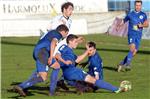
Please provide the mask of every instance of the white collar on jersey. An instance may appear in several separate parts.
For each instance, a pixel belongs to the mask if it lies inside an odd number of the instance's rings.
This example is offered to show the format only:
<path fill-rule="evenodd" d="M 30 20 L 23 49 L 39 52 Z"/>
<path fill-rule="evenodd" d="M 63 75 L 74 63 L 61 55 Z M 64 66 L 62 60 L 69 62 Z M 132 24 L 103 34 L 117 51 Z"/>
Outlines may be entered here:
<path fill-rule="evenodd" d="M 63 15 L 63 16 L 66 20 L 70 20 L 68 19 L 70 18 Z"/>
<path fill-rule="evenodd" d="M 137 12 L 139 11 L 134 10 L 135 13 L 140 13 L 142 11 Z"/>

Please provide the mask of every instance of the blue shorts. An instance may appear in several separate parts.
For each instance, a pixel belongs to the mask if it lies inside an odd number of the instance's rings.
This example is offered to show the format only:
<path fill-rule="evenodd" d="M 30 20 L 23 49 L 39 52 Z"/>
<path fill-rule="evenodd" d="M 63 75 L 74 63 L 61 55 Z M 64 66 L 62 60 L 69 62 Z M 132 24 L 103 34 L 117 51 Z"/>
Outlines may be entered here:
<path fill-rule="evenodd" d="M 141 40 L 142 39 L 134 36 L 128 36 L 128 44 L 130 45 L 131 44 L 135 44 L 136 49 L 138 50 L 140 45 Z"/>
<path fill-rule="evenodd" d="M 86 76 L 87 76 L 87 73 L 82 70 L 78 68 L 75 67 L 64 71 L 63 74 L 65 79 L 68 80 L 73 81 L 71 80 L 76 81 L 84 81 Z"/>
<path fill-rule="evenodd" d="M 36 62 L 37 73 L 38 72 L 48 72 L 49 69 L 48 64 L 48 59 L 50 55 L 49 56 L 49 51 L 46 50 L 46 48 L 42 48 L 37 50 L 35 49 L 33 53 L 33 57 Z M 54 58 L 52 61 L 52 65 L 55 61 L 55 60 Z"/>

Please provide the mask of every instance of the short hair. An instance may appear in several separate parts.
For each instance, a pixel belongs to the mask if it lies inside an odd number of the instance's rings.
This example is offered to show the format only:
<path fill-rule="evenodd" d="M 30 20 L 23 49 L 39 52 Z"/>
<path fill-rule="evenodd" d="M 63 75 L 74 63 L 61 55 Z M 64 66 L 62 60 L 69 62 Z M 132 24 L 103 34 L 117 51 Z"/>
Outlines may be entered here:
<path fill-rule="evenodd" d="M 135 0 L 134 4 L 139 3 L 143 4 L 142 3 L 142 0 Z"/>
<path fill-rule="evenodd" d="M 65 32 L 69 31 L 68 27 L 66 25 L 62 24 L 60 25 L 55 29 L 60 32 L 62 31 L 66 31 Z"/>
<path fill-rule="evenodd" d="M 92 47 L 96 49 L 96 43 L 92 41 L 88 42 L 89 49 L 91 47 Z"/>
<path fill-rule="evenodd" d="M 68 45 L 69 41 L 73 41 L 73 40 L 78 38 L 79 37 L 73 34 L 70 34 L 68 35 L 66 41 Z"/>
<path fill-rule="evenodd" d="M 66 3 L 62 4 L 61 8 L 61 12 L 65 11 L 63 10 L 66 9 L 70 6 L 72 6 L 74 9 L 74 7 L 73 3 L 69 2 L 64 2 Z"/>

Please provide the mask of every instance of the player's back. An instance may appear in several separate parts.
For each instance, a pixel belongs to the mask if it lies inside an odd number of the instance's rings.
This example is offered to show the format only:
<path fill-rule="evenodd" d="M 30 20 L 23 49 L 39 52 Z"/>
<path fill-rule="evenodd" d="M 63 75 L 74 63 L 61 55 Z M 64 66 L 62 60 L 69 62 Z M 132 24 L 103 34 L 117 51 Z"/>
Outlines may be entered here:
<path fill-rule="evenodd" d="M 35 48 L 38 49 L 43 48 L 43 47 L 47 49 L 48 50 L 50 50 L 50 46 L 51 42 L 54 38 L 58 40 L 59 41 L 62 37 L 62 36 L 58 31 L 54 30 L 50 31 L 43 37 L 43 38 L 39 40 Z"/>

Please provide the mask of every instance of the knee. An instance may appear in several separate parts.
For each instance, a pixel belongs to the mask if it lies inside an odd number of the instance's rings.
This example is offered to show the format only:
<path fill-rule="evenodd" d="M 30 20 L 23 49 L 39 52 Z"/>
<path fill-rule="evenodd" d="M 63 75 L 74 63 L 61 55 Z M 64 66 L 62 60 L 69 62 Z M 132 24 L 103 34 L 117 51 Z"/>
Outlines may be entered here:
<path fill-rule="evenodd" d="M 135 48 L 130 48 L 130 50 L 134 55 L 135 49 Z"/>
<path fill-rule="evenodd" d="M 39 73 L 39 75 L 43 80 L 43 81 L 47 80 L 48 76 L 49 75 L 45 72 L 46 73 Z"/>
<path fill-rule="evenodd" d="M 86 82 L 90 83 L 95 84 L 96 80 L 95 78 L 89 75 L 87 75 L 85 79 L 85 83 Z"/>
<path fill-rule="evenodd" d="M 135 56 L 137 52 L 137 50 L 136 50 L 133 52 L 133 56 Z"/>

